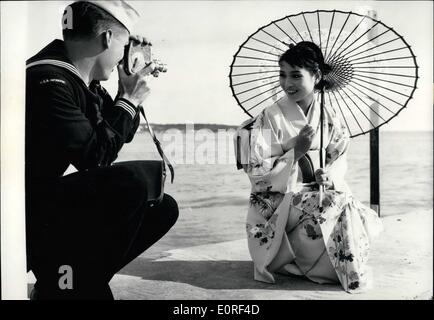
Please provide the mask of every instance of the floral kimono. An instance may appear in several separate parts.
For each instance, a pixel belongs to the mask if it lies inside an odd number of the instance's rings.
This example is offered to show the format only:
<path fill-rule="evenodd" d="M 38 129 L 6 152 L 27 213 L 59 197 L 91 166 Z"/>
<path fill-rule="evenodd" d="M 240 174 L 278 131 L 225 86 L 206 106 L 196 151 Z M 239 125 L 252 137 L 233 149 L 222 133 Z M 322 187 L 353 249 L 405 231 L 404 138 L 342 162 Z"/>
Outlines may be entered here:
<path fill-rule="evenodd" d="M 286 96 L 264 110 L 255 118 L 244 123 L 237 131 L 235 138 L 238 169 L 243 168 L 248 175 L 252 186 L 246 227 L 249 250 L 254 263 L 254 276 L 256 280 L 274 283 L 273 273 L 293 274 L 305 276 L 316 283 L 340 283 L 347 292 L 360 291 L 367 287 L 368 278 L 366 270 L 366 264 L 369 252 L 370 240 L 381 231 L 382 227 L 380 220 L 375 212 L 354 199 L 344 180 L 346 168 L 346 153 L 349 141 L 348 131 L 334 110 L 329 106 L 325 106 L 323 129 L 325 153 L 325 168 L 334 186 L 324 191 L 322 206 L 319 205 L 319 196 L 318 185 L 313 182 L 307 184 L 304 180 L 304 173 L 299 162 L 294 162 L 294 148 L 297 135 L 306 124 L 310 124 L 317 132 L 307 156 L 314 170 L 319 169 L 320 129 L 320 104 L 316 96 L 306 116 L 296 103 L 290 101 Z M 284 153 L 283 145 L 290 150 Z"/>

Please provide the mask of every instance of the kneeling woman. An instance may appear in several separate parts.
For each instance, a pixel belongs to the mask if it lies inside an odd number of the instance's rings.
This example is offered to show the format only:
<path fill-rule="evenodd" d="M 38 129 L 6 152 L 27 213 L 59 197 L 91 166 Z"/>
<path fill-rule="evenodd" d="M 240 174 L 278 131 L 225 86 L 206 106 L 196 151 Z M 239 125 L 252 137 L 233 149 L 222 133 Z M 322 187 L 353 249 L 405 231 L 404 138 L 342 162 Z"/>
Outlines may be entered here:
<path fill-rule="evenodd" d="M 254 263 L 254 275 L 256 280 L 274 283 L 273 272 L 302 275 L 318 283 L 340 283 L 347 292 L 360 291 L 366 287 L 368 280 L 366 267 L 371 239 L 381 231 L 382 225 L 375 212 L 354 199 L 344 180 L 349 136 L 347 129 L 332 106 L 325 105 L 323 126 L 326 155 L 324 170 L 319 165 L 320 131 L 320 102 L 317 90 L 324 86 L 329 86 L 322 77 L 331 69 L 325 63 L 320 49 L 313 42 L 301 42 L 286 51 L 279 59 L 280 73 L 280 84 L 285 93 L 284 97 L 264 110 L 255 118 L 242 125 L 236 135 L 238 161 L 250 178 L 252 188 L 246 228 L 250 253 Z M 322 206 L 319 205 L 319 185 L 323 185 L 325 189 Z"/>

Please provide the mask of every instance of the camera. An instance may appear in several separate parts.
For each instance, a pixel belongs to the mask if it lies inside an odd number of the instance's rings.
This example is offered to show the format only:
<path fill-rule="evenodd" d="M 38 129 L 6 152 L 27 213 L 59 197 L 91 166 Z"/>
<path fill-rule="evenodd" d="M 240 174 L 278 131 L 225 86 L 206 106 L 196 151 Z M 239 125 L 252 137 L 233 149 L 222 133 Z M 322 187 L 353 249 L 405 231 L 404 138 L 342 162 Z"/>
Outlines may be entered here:
<path fill-rule="evenodd" d="M 146 42 L 142 42 L 132 39 L 131 38 L 129 44 L 125 48 L 124 57 L 123 61 L 124 69 L 127 75 L 131 75 L 136 73 L 147 67 L 154 62 L 154 68 L 150 73 L 157 77 L 159 72 L 167 72 L 167 66 L 159 61 L 152 58 L 151 48 L 152 46 L 151 44 Z"/>

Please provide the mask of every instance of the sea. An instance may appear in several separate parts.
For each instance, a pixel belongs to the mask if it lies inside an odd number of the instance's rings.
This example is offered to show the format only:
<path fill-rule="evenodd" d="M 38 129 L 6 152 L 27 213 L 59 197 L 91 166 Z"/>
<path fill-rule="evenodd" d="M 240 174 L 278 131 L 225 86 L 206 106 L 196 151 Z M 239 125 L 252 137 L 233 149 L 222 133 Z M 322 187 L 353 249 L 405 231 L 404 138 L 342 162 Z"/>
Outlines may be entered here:
<path fill-rule="evenodd" d="M 219 132 L 202 130 L 192 131 L 168 130 L 156 133 L 167 155 L 174 164 L 175 172 L 174 184 L 170 183 L 169 175 L 166 181 L 165 191 L 177 200 L 180 211 L 179 221 L 159 245 L 159 249 L 164 249 L 239 239 L 245 236 L 244 222 L 247 214 L 250 185 L 247 175 L 243 171 L 236 168 L 231 131 Z M 403 214 L 415 211 L 433 211 L 433 132 L 393 132 L 380 130 L 379 148 L 380 170 L 380 215 L 383 217 Z M 370 167 L 369 134 L 352 138 L 347 156 L 348 166 L 346 180 L 355 197 L 368 206 L 370 201 Z M 132 142 L 124 145 L 117 161 L 159 159 L 158 153 L 148 132 L 144 131 L 137 134 Z"/>

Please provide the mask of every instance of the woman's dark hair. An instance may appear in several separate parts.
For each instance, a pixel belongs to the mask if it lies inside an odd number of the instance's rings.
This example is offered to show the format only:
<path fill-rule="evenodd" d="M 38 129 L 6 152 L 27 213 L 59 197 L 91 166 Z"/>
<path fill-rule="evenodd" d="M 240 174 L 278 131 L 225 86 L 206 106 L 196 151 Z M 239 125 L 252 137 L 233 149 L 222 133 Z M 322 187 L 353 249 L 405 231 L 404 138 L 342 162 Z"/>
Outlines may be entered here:
<path fill-rule="evenodd" d="M 64 40 L 69 40 L 92 39 L 97 37 L 103 31 L 110 28 L 126 29 L 122 24 L 109 13 L 93 4 L 85 1 L 77 1 L 68 6 L 65 10 L 64 16 L 62 19 L 62 24 L 66 18 L 72 19 L 71 26 L 67 24 L 63 25 L 63 36 Z"/>
<path fill-rule="evenodd" d="M 296 44 L 290 44 L 288 50 L 280 56 L 279 63 L 286 62 L 292 66 L 295 66 L 309 70 L 313 74 L 317 74 L 319 70 L 323 76 L 319 83 L 315 85 L 315 89 L 321 90 L 324 86 L 325 89 L 331 88 L 332 84 L 323 77 L 331 71 L 330 66 L 324 62 L 324 57 L 319 47 L 315 43 L 307 41 L 303 41 Z"/>

